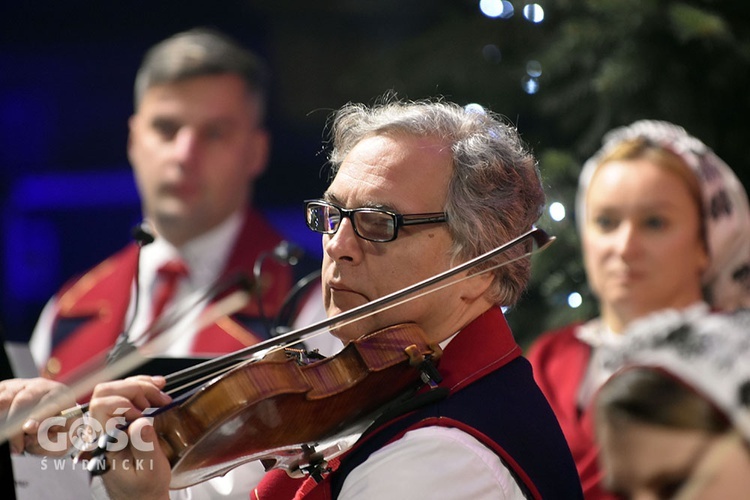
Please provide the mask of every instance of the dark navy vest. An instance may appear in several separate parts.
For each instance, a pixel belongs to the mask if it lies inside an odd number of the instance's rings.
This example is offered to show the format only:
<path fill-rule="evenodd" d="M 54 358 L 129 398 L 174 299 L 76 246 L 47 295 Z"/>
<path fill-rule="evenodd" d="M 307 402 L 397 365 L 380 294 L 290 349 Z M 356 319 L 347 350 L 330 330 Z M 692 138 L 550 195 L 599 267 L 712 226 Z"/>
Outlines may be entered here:
<path fill-rule="evenodd" d="M 411 429 L 432 425 L 456 427 L 470 434 L 497 453 L 516 478 L 519 485 L 529 498 L 556 499 L 574 499 L 583 498 L 577 472 L 568 447 L 555 417 L 542 393 L 533 381 L 531 368 L 526 358 L 518 357 L 491 374 L 478 380 L 447 398 L 430 404 L 391 423 L 373 433 L 343 460 L 338 470 L 330 476 L 332 498 L 337 498 L 346 476 L 373 453 Z"/>

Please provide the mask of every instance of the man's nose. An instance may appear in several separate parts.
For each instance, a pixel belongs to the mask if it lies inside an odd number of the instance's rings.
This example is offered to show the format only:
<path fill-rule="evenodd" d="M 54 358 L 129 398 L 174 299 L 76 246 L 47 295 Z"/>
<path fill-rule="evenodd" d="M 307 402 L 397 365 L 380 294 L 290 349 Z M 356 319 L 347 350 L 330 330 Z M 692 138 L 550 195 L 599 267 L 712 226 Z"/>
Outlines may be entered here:
<path fill-rule="evenodd" d="M 199 139 L 197 133 L 193 130 L 184 126 L 176 135 L 174 143 L 174 153 L 177 160 L 184 165 L 189 165 L 197 155 L 199 147 Z"/>
<path fill-rule="evenodd" d="M 354 262 L 360 259 L 362 252 L 360 245 L 363 240 L 356 235 L 352 222 L 349 218 L 342 218 L 336 233 L 328 235 L 324 239 L 324 251 L 334 260 L 345 260 Z"/>

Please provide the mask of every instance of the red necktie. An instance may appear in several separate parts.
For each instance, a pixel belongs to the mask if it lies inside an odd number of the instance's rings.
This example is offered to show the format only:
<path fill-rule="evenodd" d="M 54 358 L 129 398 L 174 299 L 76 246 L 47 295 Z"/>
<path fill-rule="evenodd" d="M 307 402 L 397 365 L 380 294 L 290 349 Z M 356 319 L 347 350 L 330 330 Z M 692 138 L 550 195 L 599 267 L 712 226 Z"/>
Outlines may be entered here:
<path fill-rule="evenodd" d="M 152 329 L 164 310 L 166 306 L 172 299 L 175 294 L 180 279 L 188 275 L 188 270 L 184 263 L 180 260 L 171 260 L 164 264 L 158 269 L 156 286 L 155 286 L 152 305 L 152 319 L 149 327 L 147 330 L 148 338 L 152 337 L 159 331 L 152 331 Z"/>

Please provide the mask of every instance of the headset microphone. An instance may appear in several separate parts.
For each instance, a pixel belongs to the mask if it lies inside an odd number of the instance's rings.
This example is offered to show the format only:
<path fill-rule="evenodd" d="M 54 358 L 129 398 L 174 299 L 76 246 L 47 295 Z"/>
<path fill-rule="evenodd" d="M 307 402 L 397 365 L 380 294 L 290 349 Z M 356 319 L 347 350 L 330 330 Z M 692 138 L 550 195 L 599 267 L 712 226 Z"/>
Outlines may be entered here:
<path fill-rule="evenodd" d="M 284 240 L 277 245 L 274 249 L 272 255 L 277 262 L 293 266 L 297 264 L 304 255 L 304 251 L 299 246 Z"/>
<path fill-rule="evenodd" d="M 133 227 L 131 231 L 131 235 L 138 245 L 142 247 L 151 243 L 155 240 L 155 237 L 151 230 L 149 225 L 147 221 L 142 221 L 142 222 Z"/>
<path fill-rule="evenodd" d="M 150 228 L 148 222 L 144 220 L 131 229 L 131 235 L 138 246 L 138 253 L 134 277 L 134 303 L 133 312 L 129 322 L 118 337 L 114 345 L 107 355 L 107 363 L 110 364 L 136 349 L 129 337 L 132 326 L 138 311 L 138 304 L 140 297 L 140 284 L 139 286 L 140 263 L 141 257 L 140 252 L 143 246 L 153 243 L 155 237 Z"/>

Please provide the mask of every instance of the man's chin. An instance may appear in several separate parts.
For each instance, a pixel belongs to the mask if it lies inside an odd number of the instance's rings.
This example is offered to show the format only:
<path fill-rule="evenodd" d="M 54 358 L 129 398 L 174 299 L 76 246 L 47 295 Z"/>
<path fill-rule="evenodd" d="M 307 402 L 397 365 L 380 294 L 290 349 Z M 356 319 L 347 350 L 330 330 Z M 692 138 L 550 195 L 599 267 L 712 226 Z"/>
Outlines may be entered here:
<path fill-rule="evenodd" d="M 155 211 L 158 218 L 166 222 L 170 221 L 176 223 L 188 220 L 195 218 L 195 210 L 190 208 L 189 206 L 180 200 L 171 199 L 173 200 L 165 200 Z"/>
<path fill-rule="evenodd" d="M 350 323 L 351 317 L 345 325 L 332 324 L 329 328 L 332 334 L 343 342 L 346 343 L 352 340 L 355 340 L 365 335 L 373 332 L 376 328 L 371 318 L 358 319 Z M 329 318 L 339 315 L 344 312 L 337 308 L 329 308 L 327 310 L 329 314 Z M 335 310 L 335 314 L 330 314 L 334 312 Z"/>
<path fill-rule="evenodd" d="M 328 317 L 336 316 L 348 312 L 369 302 L 361 296 L 351 293 L 347 293 L 348 296 L 342 299 L 342 297 L 336 297 L 340 300 L 330 300 L 329 304 L 326 306 L 326 310 Z"/>
<path fill-rule="evenodd" d="M 181 204 L 170 204 L 170 206 L 164 207 L 157 212 L 153 218 L 156 223 L 161 227 L 168 228 L 182 232 L 187 231 L 196 231 L 198 227 L 205 226 L 205 223 L 201 222 L 203 216 Z"/>

